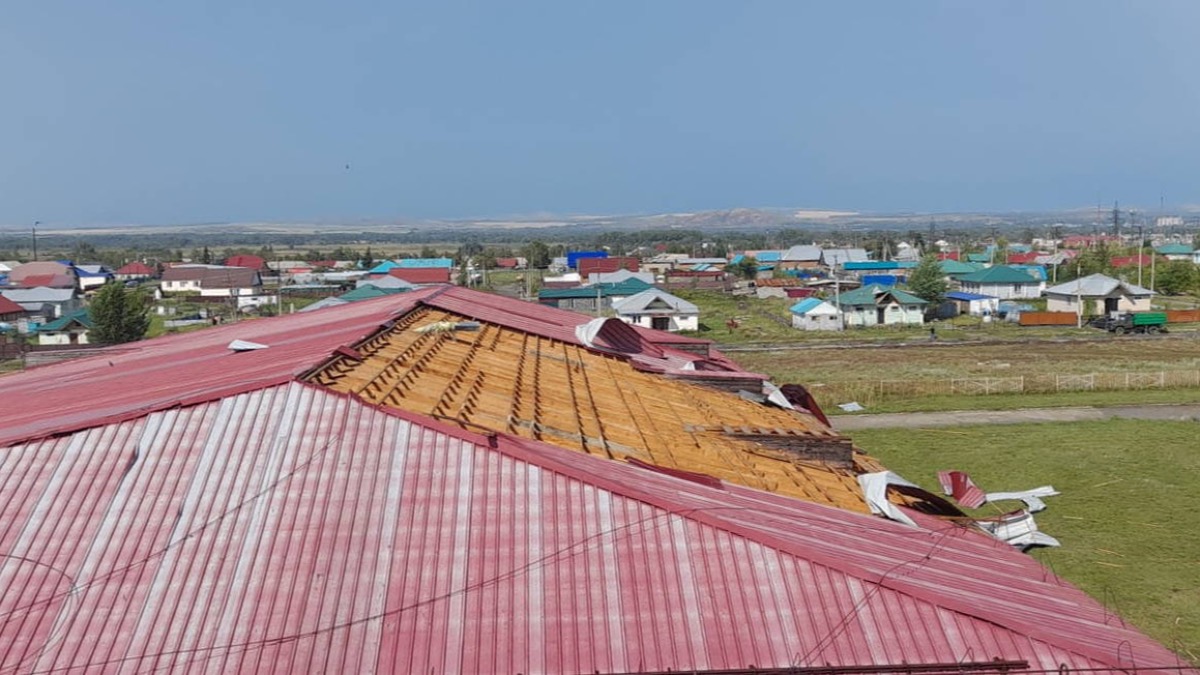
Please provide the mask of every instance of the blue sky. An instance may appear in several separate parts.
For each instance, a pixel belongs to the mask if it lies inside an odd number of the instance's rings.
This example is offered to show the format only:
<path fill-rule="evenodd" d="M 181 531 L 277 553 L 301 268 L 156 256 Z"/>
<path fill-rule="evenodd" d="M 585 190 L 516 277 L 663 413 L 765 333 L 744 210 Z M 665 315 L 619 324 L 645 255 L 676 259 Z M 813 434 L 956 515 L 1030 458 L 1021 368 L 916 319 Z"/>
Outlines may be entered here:
<path fill-rule="evenodd" d="M 510 214 L 660 212 L 755 206 L 786 206 L 884 211 L 1022 210 L 1112 204 L 1198 203 L 1200 82 L 1199 4 L 1190 0 L 1142 2 L 823 2 L 587 1 L 438 3 L 209 0 L 205 2 L 40 0 L 0 5 L 0 224 L 175 223 L 218 221 L 497 216 Z"/>

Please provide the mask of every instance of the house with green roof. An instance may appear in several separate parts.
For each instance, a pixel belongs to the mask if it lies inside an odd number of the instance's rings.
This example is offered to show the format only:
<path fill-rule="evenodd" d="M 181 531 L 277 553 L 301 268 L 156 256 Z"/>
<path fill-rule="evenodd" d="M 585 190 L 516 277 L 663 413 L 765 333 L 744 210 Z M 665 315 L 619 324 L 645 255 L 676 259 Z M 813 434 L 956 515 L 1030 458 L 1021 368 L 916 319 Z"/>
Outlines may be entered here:
<path fill-rule="evenodd" d="M 614 302 L 630 297 L 655 287 L 640 279 L 631 278 L 615 283 L 601 283 L 562 289 L 543 289 L 538 292 L 539 304 L 580 312 L 592 312 L 612 308 Z"/>
<path fill-rule="evenodd" d="M 927 301 L 903 290 L 872 284 L 839 295 L 836 299 L 839 309 L 843 312 L 845 326 L 910 325 L 920 325 L 924 323 L 924 317 Z"/>
<path fill-rule="evenodd" d="M 1026 299 L 1039 298 L 1046 283 L 1025 272 L 1005 265 L 997 265 L 976 272 L 958 277 L 958 282 L 962 291 L 996 297 L 1002 299 Z"/>
<path fill-rule="evenodd" d="M 90 315 L 89 310 L 85 308 L 70 312 L 48 323 L 41 325 L 37 330 L 38 345 L 66 345 L 89 344 L 88 334 L 93 325 Z"/>
<path fill-rule="evenodd" d="M 1156 253 L 1163 256 L 1169 260 L 1181 260 L 1194 261 L 1194 252 L 1190 245 L 1178 243 L 1160 245 L 1154 249 Z"/>
<path fill-rule="evenodd" d="M 949 259 L 940 260 L 940 265 L 944 275 L 953 280 L 964 275 L 970 274 L 987 268 L 985 264 L 978 263 L 962 262 L 957 260 Z"/>

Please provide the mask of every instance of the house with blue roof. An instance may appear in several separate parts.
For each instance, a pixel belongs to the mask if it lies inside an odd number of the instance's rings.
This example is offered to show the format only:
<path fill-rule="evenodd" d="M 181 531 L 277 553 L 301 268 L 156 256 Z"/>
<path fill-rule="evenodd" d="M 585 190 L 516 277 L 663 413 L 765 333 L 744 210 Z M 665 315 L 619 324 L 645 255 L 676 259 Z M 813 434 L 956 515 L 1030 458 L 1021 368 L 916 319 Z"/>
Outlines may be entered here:
<path fill-rule="evenodd" d="M 991 295 L 961 291 L 950 291 L 945 294 L 945 301 L 939 309 L 938 316 L 943 319 L 965 314 L 972 316 L 994 316 L 998 313 L 1000 299 Z"/>
<path fill-rule="evenodd" d="M 842 330 L 842 312 L 831 303 L 816 297 L 809 297 L 798 302 L 790 307 L 793 328 L 809 331 L 816 330 Z"/>
<path fill-rule="evenodd" d="M 396 262 L 389 260 L 379 261 L 375 266 L 368 270 L 368 274 L 374 275 L 377 274 L 387 275 L 390 270 L 399 266 Z"/>

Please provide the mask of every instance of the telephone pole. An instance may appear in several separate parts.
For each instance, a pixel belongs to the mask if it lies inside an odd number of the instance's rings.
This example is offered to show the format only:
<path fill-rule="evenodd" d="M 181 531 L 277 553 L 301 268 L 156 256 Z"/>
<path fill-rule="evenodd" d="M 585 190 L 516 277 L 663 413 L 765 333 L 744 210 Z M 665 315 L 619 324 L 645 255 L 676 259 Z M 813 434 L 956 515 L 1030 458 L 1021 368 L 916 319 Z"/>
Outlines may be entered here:
<path fill-rule="evenodd" d="M 40 223 L 40 221 L 35 221 L 32 228 L 32 261 L 38 261 L 37 236 L 37 227 Z"/>

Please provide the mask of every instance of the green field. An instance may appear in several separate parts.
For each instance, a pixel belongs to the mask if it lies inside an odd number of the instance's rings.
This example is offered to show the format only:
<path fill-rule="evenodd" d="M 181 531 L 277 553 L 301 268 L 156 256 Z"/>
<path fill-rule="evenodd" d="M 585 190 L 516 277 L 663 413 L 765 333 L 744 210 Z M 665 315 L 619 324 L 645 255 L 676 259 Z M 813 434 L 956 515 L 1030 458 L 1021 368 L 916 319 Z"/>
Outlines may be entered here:
<path fill-rule="evenodd" d="M 1048 509 L 1036 516 L 1039 528 L 1062 541 L 1062 548 L 1041 550 L 1033 554 L 1061 576 L 1073 582 L 1138 627 L 1191 660 L 1200 663 L 1200 540 L 1194 529 L 1200 520 L 1200 423 L 1112 420 L 1099 422 L 964 427 L 936 429 L 884 429 L 855 432 L 854 441 L 894 471 L 930 490 L 938 490 L 936 471 L 948 469 L 966 470 L 983 489 L 995 491 L 1026 489 L 1050 483 L 1063 494 L 1047 499 Z M 999 511 L 990 504 L 977 513 L 993 515 Z M 1003 511 L 1018 507 L 1020 503 L 1002 503 Z"/>

